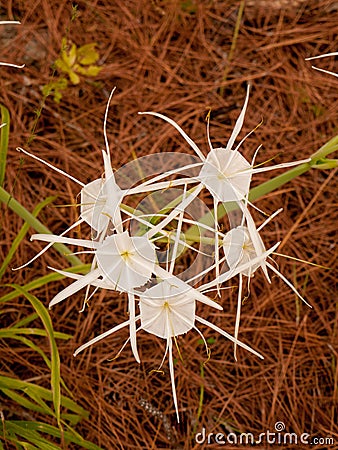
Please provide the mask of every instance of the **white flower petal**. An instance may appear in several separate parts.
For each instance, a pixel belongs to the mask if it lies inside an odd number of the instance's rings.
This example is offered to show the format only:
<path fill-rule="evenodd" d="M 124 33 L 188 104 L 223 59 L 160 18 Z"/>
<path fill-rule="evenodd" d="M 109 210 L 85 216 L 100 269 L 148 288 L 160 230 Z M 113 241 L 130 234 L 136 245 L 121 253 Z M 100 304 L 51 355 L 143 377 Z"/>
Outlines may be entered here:
<path fill-rule="evenodd" d="M 181 294 L 184 294 L 192 297 L 196 300 L 207 305 L 219 310 L 223 310 L 222 306 L 210 299 L 205 295 L 200 292 L 199 290 L 195 289 L 187 283 L 180 279 L 174 275 L 169 273 L 169 272 L 157 265 L 155 267 L 155 274 L 160 278 L 175 286 L 177 288 L 179 288 Z"/>
<path fill-rule="evenodd" d="M 169 123 L 178 131 L 189 144 L 202 161 L 204 161 L 205 157 L 201 151 L 191 138 L 187 135 L 177 123 L 171 119 L 161 114 L 154 112 L 139 112 L 140 115 L 145 115 L 145 114 L 154 116 L 160 118 Z"/>
<path fill-rule="evenodd" d="M 220 202 L 240 201 L 246 196 L 249 191 L 252 173 L 251 166 L 241 154 L 237 151 L 221 148 L 217 148 L 210 151 L 198 177 L 200 180 L 210 192 Z"/>
<path fill-rule="evenodd" d="M 274 266 L 267 262 L 267 266 L 281 278 L 293 291 L 305 304 L 311 308 L 313 307 L 299 294 L 299 293 L 289 280 L 278 271 Z"/>
<path fill-rule="evenodd" d="M 264 357 L 259 353 L 247 345 L 236 339 L 228 333 L 223 330 L 217 326 L 206 320 L 196 315 L 196 320 L 205 325 L 216 331 L 228 339 L 245 349 L 259 357 L 259 358 L 264 359 Z"/>
<path fill-rule="evenodd" d="M 179 288 L 164 281 L 148 289 L 142 294 L 140 294 L 140 304 L 139 302 L 142 329 L 148 332 L 164 339 L 186 333 L 193 328 L 194 324 L 195 310 L 195 299 L 190 295 L 190 292 L 182 294 Z M 153 316 L 157 316 L 156 322 L 148 322 Z"/>
<path fill-rule="evenodd" d="M 100 269 L 95 269 L 73 283 L 69 286 L 64 289 L 55 296 L 50 302 L 49 307 L 50 308 L 56 304 L 69 297 L 83 288 L 89 285 L 93 282 L 98 279 L 100 275 Z"/>
<path fill-rule="evenodd" d="M 233 145 L 243 125 L 245 115 L 248 103 L 249 97 L 250 87 L 250 83 L 249 85 L 248 83 L 246 96 L 244 104 L 240 114 L 237 120 L 234 128 L 226 148 L 229 150 L 232 150 Z"/>
<path fill-rule="evenodd" d="M 87 248 L 94 249 L 99 248 L 100 244 L 101 243 L 90 240 L 78 239 L 68 238 L 61 235 L 45 234 L 33 234 L 30 239 L 31 241 L 36 240 L 45 241 L 43 242 L 59 243 L 70 244 L 80 246 Z"/>
<path fill-rule="evenodd" d="M 129 329 L 131 345 L 132 351 L 135 358 L 138 363 L 140 363 L 140 359 L 137 348 L 136 335 L 136 330 L 135 309 L 135 298 L 133 294 L 128 292 L 129 308 L 128 307 L 130 319 L 129 320 Z"/>
<path fill-rule="evenodd" d="M 97 179 L 84 186 L 84 187 L 81 191 L 81 216 L 83 220 L 87 223 L 96 231 L 100 232 L 107 227 L 110 219 L 107 215 L 102 214 L 104 208 L 106 204 L 106 199 L 103 193 L 104 180 L 100 179 Z"/>
<path fill-rule="evenodd" d="M 97 250 L 96 255 L 98 266 L 108 279 L 121 291 L 128 291 L 133 288 L 142 286 L 150 279 L 155 267 L 156 256 L 155 247 L 145 236 L 130 237 L 127 231 L 113 235 L 106 238 Z"/>
<path fill-rule="evenodd" d="M 116 332 L 128 325 L 129 325 L 129 320 L 117 325 L 109 330 L 92 339 L 88 342 L 79 347 L 73 354 L 74 358 L 76 356 L 82 351 L 86 348 Z M 135 316 L 135 321 L 139 320 L 140 316 Z"/>

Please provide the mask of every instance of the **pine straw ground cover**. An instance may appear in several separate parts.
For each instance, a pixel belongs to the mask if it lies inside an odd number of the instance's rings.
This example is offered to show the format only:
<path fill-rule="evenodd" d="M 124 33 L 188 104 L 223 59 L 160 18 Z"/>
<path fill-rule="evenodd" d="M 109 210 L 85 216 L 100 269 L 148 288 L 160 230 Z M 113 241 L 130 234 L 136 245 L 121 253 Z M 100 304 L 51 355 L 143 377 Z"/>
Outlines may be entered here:
<path fill-rule="evenodd" d="M 157 111 L 174 118 L 202 148 L 207 149 L 205 116 L 211 108 L 211 138 L 215 147 L 226 143 L 243 103 L 247 82 L 253 85 L 241 137 L 263 122 L 244 144 L 243 151 L 249 161 L 260 143 L 258 163 L 274 158 L 274 163 L 307 158 L 337 133 L 338 79 L 315 71 L 305 57 L 336 51 L 338 2 L 330 0 L 277 2 L 247 1 L 240 23 L 238 17 L 242 1 L 107 1 L 78 1 L 77 14 L 69 1 L 17 0 L 1 4 L 1 19 L 19 19 L 23 25 L 0 30 L 1 60 L 27 64 L 24 69 L 1 68 L 1 103 L 9 109 L 12 122 L 4 188 L 30 211 L 48 195 L 57 199 L 40 213 L 39 219 L 57 235 L 77 219 L 75 204 L 79 186 L 28 157 L 21 158 L 15 149 L 20 145 L 86 183 L 101 176 L 102 123 L 107 99 L 112 86 L 118 86 L 109 112 L 108 129 L 114 167 L 118 168 L 136 157 L 164 151 L 191 152 L 173 127 L 158 119 L 136 115 L 138 111 Z M 207 433 L 251 432 L 256 436 L 267 430 L 274 432 L 276 421 L 284 422 L 286 431 L 320 437 L 332 436 L 338 444 L 337 390 L 338 368 L 337 304 L 335 286 L 337 212 L 336 208 L 336 170 L 311 170 L 260 199 L 259 207 L 270 214 L 282 206 L 283 210 L 267 227 L 264 234 L 266 244 L 282 241 L 278 251 L 332 269 L 328 270 L 278 257 L 279 270 L 288 277 L 311 304 L 312 309 L 301 303 L 283 282 L 274 276 L 270 286 L 260 271 L 256 272 L 249 295 L 242 307 L 240 338 L 265 355 L 263 362 L 239 348 L 238 362 L 234 361 L 232 344 L 208 328 L 203 331 L 211 343 L 211 360 L 203 367 L 206 356 L 197 332 L 178 339 L 183 361 L 174 365 L 181 423 L 176 423 L 167 365 L 163 374 L 149 372 L 160 364 L 165 346 L 150 334 L 142 332 L 138 340 L 142 363 L 137 365 L 128 346 L 116 360 L 111 360 L 128 336 L 126 329 L 73 358 L 72 354 L 79 345 L 126 318 L 125 304 L 120 295 L 100 290 L 85 311 L 79 315 L 83 297 L 82 291 L 50 311 L 54 329 L 74 335 L 71 340 L 58 341 L 62 376 L 75 401 L 90 411 L 90 419 L 81 421 L 76 429 L 83 437 L 106 449 L 204 448 L 193 437 L 205 427 Z M 68 84 L 58 105 L 51 96 L 43 100 L 42 88 L 58 76 L 52 69 L 65 36 L 78 46 L 96 42 L 101 70 L 96 77 L 82 77 L 79 85 Z M 0 350 L 1 374 L 34 382 L 48 388 L 50 372 L 37 354 L 18 342 L 2 340 Z M 14 272 L 10 269 L 24 263 L 43 247 L 37 242 L 29 243 L 30 228 L 0 282 L 23 285 L 49 272 L 47 265 L 64 269 L 68 262 L 52 249 L 25 269 Z M 204 316 L 233 334 L 237 297 L 236 288 L 222 292 L 223 314 L 203 308 Z M 1 262 L 24 222 L 12 210 L 1 204 Z M 21 296 L 3 305 L 2 327 L 19 321 L 33 312 L 29 303 Z M 50 419 L 29 413 L 2 394 L 1 408 L 4 419 Z M 60 280 L 32 292 L 46 305 L 70 281 Z M 315 65 L 337 72 L 334 58 L 326 58 Z M 34 339 L 43 351 L 49 352 L 48 340 Z M 255 185 L 269 179 L 270 172 L 256 176 Z M 257 448 L 280 448 L 266 442 Z M 73 237 L 82 237 L 78 228 L 69 233 Z M 2 295 L 11 289 L 2 286 Z M 321 444 L 311 448 L 330 448 Z M 236 37 L 236 23 L 241 24 Z"/>

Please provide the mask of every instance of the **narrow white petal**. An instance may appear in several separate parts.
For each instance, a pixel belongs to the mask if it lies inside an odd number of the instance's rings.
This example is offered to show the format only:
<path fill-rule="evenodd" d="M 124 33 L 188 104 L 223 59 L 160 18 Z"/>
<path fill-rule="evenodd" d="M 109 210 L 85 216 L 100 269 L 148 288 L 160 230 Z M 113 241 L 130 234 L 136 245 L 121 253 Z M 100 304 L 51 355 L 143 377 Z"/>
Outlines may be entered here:
<path fill-rule="evenodd" d="M 150 115 L 154 115 L 152 116 L 158 117 L 171 124 L 183 137 L 189 144 L 202 161 L 204 161 L 205 157 L 201 151 L 191 138 L 187 135 L 177 123 L 171 119 L 161 114 L 153 112 L 139 112 L 140 115 L 146 115 L 144 114 Z"/>
<path fill-rule="evenodd" d="M 299 294 L 299 293 L 289 280 L 278 271 L 274 266 L 267 262 L 266 261 L 267 266 L 281 278 L 293 291 L 305 304 L 311 308 L 313 307 Z"/>
<path fill-rule="evenodd" d="M 333 53 L 328 53 L 319 55 L 317 56 L 306 58 L 304 59 L 307 60 L 311 60 L 323 58 L 333 56 L 338 56 L 338 52 L 331 52 Z"/>
<path fill-rule="evenodd" d="M 175 235 L 174 246 L 172 251 L 171 262 L 169 270 L 169 273 L 173 273 L 174 268 L 176 260 L 179 241 L 180 241 L 180 235 L 182 227 L 183 220 L 184 210 L 182 210 L 179 215 L 179 217 Z M 184 186 L 183 201 L 184 201 L 186 197 L 186 191 L 187 187 L 186 185 Z M 167 253 L 169 257 L 170 252 L 169 249 Z"/>
<path fill-rule="evenodd" d="M 51 168 L 55 171 L 65 176 L 78 184 L 83 187 L 86 185 L 72 176 L 68 174 L 60 169 L 56 167 L 44 160 L 32 154 L 20 147 L 17 147 L 16 151 L 22 152 L 27 155 L 38 161 Z M 20 66 L 15 66 L 18 67 Z"/>
<path fill-rule="evenodd" d="M 249 232 L 250 238 L 254 247 L 257 256 L 261 255 L 265 251 L 265 247 L 261 238 L 257 231 L 256 226 L 252 217 L 248 209 L 244 207 L 242 203 L 239 203 L 240 208 L 241 207 L 242 211 L 245 216 L 247 227 Z M 268 282 L 271 283 L 271 282 L 266 266 L 265 260 L 262 260 L 260 266 Z"/>
<path fill-rule="evenodd" d="M 146 186 L 152 189 L 159 184 L 158 182 L 171 175 L 178 174 L 183 174 L 184 171 L 193 168 L 199 167 L 204 164 L 201 162 L 197 162 L 199 163 L 194 163 L 181 167 L 168 171 L 162 173 L 150 179 L 135 187 L 128 189 L 126 196 L 127 195 L 131 195 L 139 193 L 147 192 Z M 168 183 L 173 183 L 177 182 L 178 184 L 181 180 L 185 180 L 185 178 L 176 180 L 168 181 Z M 192 176 L 186 179 L 195 180 Z"/>
<path fill-rule="evenodd" d="M 111 100 L 116 89 L 116 87 L 114 87 L 110 93 L 106 106 L 104 118 L 103 127 L 103 131 L 106 149 L 106 151 L 108 156 L 109 166 L 110 164 L 110 150 L 109 145 L 106 128 L 107 128 L 107 123 L 109 108 L 111 101 Z"/>
<path fill-rule="evenodd" d="M 99 247 L 101 243 L 90 240 L 76 239 L 63 237 L 62 235 L 44 234 L 33 234 L 30 239 L 32 241 L 37 240 L 46 242 L 57 243 L 71 244 L 84 247 L 87 248 L 95 249 Z"/>
<path fill-rule="evenodd" d="M 10 63 L 0 62 L 0 66 L 5 66 L 9 67 L 18 68 L 20 69 L 25 67 L 25 64 L 19 65 L 14 64 Z"/>
<path fill-rule="evenodd" d="M 100 275 L 100 269 L 95 269 L 94 271 L 90 272 L 67 287 L 57 294 L 51 301 L 49 305 L 49 308 L 69 297 L 83 288 L 90 284 L 97 279 Z"/>
<path fill-rule="evenodd" d="M 163 190 L 174 187 L 188 184 L 197 183 L 200 181 L 198 179 L 190 178 L 179 178 L 181 179 L 171 180 L 145 185 L 140 185 L 130 189 L 130 190 L 126 191 L 125 195 L 130 195 L 149 192 Z"/>
<path fill-rule="evenodd" d="M 169 272 L 157 265 L 155 267 L 155 274 L 160 278 L 168 281 L 172 284 L 180 288 L 180 294 L 184 294 L 198 301 L 199 301 L 219 310 L 223 310 L 222 306 L 210 299 L 199 291 L 180 279 L 174 275 L 169 273 Z"/>
<path fill-rule="evenodd" d="M 257 228 L 257 232 L 259 232 L 262 228 L 266 226 L 266 224 L 270 222 L 273 219 L 281 212 L 283 211 L 283 208 L 280 208 L 271 215 Z"/>
<path fill-rule="evenodd" d="M 74 357 L 76 356 L 82 351 L 86 348 L 105 338 L 128 325 L 129 325 L 129 320 L 128 320 L 124 322 L 120 324 L 119 324 L 111 329 L 94 338 L 85 344 L 81 346 L 75 351 L 73 355 Z M 139 320 L 140 316 L 136 316 L 135 319 L 136 321 Z"/>
<path fill-rule="evenodd" d="M 213 200 L 214 206 L 214 229 L 215 243 L 214 247 L 215 257 L 215 270 L 216 280 L 218 280 L 220 272 L 219 265 L 219 253 L 218 232 L 218 210 L 217 205 L 218 207 L 218 202 L 214 196 Z M 219 290 L 219 285 L 217 282 L 217 293 L 219 297 L 221 296 L 220 289 Z"/>
<path fill-rule="evenodd" d="M 239 346 L 245 349 L 259 357 L 259 358 L 264 359 L 264 357 L 259 353 L 247 345 L 236 339 L 232 336 L 217 326 L 206 320 L 198 316 L 196 316 L 196 320 L 205 325 L 216 331 L 222 335 L 238 345 Z"/>
<path fill-rule="evenodd" d="M 277 242 L 274 246 L 260 255 L 253 259 L 248 262 L 239 265 L 233 269 L 231 269 L 224 273 L 220 275 L 218 282 L 222 283 L 232 278 L 238 274 L 263 261 L 265 261 L 268 256 L 275 251 L 278 246 L 279 246 L 280 242 Z M 217 284 L 217 280 L 214 280 L 201 286 L 198 288 L 202 291 L 209 289 Z"/>
<path fill-rule="evenodd" d="M 238 338 L 240 320 L 242 296 L 242 285 L 243 277 L 241 273 L 239 275 L 238 298 L 237 303 L 237 308 L 235 326 L 235 332 L 234 336 L 237 341 Z M 234 348 L 234 357 L 237 362 L 237 344 L 235 341 Z"/>
<path fill-rule="evenodd" d="M 150 239 L 160 230 L 173 220 L 175 218 L 176 218 L 180 211 L 184 210 L 198 195 L 201 191 L 203 187 L 202 183 L 196 187 L 194 191 L 187 196 L 179 205 L 177 205 L 169 215 L 152 229 L 146 233 L 147 238 Z"/>
<path fill-rule="evenodd" d="M 318 68 L 314 66 L 312 66 L 312 68 L 318 71 L 322 72 L 326 74 L 332 75 L 336 77 L 338 77 L 338 73 L 333 72 L 326 70 Z"/>
<path fill-rule="evenodd" d="M 133 294 L 132 293 L 128 293 L 129 307 L 128 306 L 129 312 L 129 318 L 130 316 L 129 322 L 130 338 L 132 351 L 135 358 L 138 363 L 140 363 L 140 359 L 137 348 L 136 335 L 136 330 L 135 309 L 135 298 Z"/>
<path fill-rule="evenodd" d="M 0 21 L 0 25 L 4 25 L 21 24 L 21 22 L 20 21 L 16 21 L 7 20 L 3 21 Z"/>
<path fill-rule="evenodd" d="M 301 160 L 292 162 L 278 164 L 274 166 L 262 167 L 252 168 L 252 172 L 255 174 L 256 173 L 260 173 L 276 169 L 285 168 L 299 165 L 305 163 L 307 163 L 311 161 L 311 158 Z"/>
<path fill-rule="evenodd" d="M 24 264 L 16 268 L 11 269 L 13 270 L 18 270 L 23 268 L 29 265 L 30 264 L 48 250 L 54 243 L 55 242 L 51 242 L 46 246 L 30 260 Z M 62 236 L 67 233 L 74 228 L 81 224 L 83 221 L 84 220 L 80 219 L 63 232 L 60 236 Z"/>
<path fill-rule="evenodd" d="M 179 418 L 178 405 L 176 391 L 174 373 L 174 368 L 172 350 L 172 341 L 170 338 L 169 347 L 169 367 L 171 382 L 172 388 L 173 400 L 176 412 L 177 417 L 177 421 L 179 424 Z"/>
<path fill-rule="evenodd" d="M 248 103 L 249 97 L 250 87 L 250 83 L 249 85 L 248 83 L 246 96 L 244 104 L 240 114 L 237 120 L 234 128 L 227 145 L 226 148 L 228 150 L 232 150 L 233 145 L 243 125 L 245 115 Z"/>
<path fill-rule="evenodd" d="M 105 281 L 108 279 L 105 277 L 101 278 L 103 279 L 98 279 L 95 281 L 91 282 L 90 286 L 94 286 L 99 288 L 111 290 L 115 290 L 115 285 L 112 285 L 112 283 L 108 281 Z M 46 266 L 49 267 L 47 268 L 68 278 L 69 278 L 77 280 L 82 279 L 85 275 L 74 273 L 57 269 L 50 266 Z"/>

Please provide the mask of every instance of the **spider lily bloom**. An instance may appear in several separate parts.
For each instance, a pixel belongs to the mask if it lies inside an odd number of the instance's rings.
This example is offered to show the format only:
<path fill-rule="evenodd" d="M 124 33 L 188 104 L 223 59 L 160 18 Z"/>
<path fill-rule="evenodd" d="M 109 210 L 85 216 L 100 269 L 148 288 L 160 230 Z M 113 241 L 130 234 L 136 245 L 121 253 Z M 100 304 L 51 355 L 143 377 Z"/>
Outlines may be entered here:
<path fill-rule="evenodd" d="M 193 329 L 200 334 L 209 353 L 206 341 L 203 335 L 198 329 L 195 324 L 196 321 L 208 326 L 222 335 L 259 357 L 264 358 L 260 354 L 245 344 L 234 338 L 226 332 L 208 321 L 196 315 L 196 301 L 201 301 L 201 296 L 203 296 L 203 302 L 218 309 L 222 309 L 218 304 L 209 299 L 198 291 L 180 280 L 173 278 L 168 281 L 164 280 L 139 295 L 139 302 L 140 314 L 134 318 L 135 322 L 140 320 L 142 325 L 134 331 L 143 330 L 167 340 L 165 353 L 159 368 L 159 370 L 162 366 L 167 354 L 169 355 L 169 367 L 173 397 L 178 423 L 179 421 L 178 405 L 175 385 L 173 356 L 172 353 L 172 339 L 176 340 L 177 336 L 184 334 Z M 91 340 L 77 349 L 73 356 L 75 356 L 86 348 L 112 334 L 124 327 L 130 324 L 131 318 L 128 321 L 116 326 L 104 333 Z M 125 343 L 118 354 L 123 350 Z"/>
<path fill-rule="evenodd" d="M 115 87 L 111 93 L 108 100 L 105 112 L 103 130 L 104 137 L 106 146 L 106 150 L 102 150 L 104 165 L 105 177 L 98 179 L 86 184 L 48 162 L 30 153 L 26 150 L 19 147 L 16 149 L 49 167 L 55 171 L 65 176 L 82 187 L 80 194 L 81 200 L 80 219 L 63 232 L 59 237 L 62 237 L 74 228 L 84 222 L 91 226 L 92 229 L 97 232 L 97 237 L 101 236 L 101 240 L 105 237 L 110 221 L 112 221 L 114 226 L 118 232 L 123 232 L 120 210 L 120 205 L 124 196 L 124 191 L 120 189 L 116 183 L 110 160 L 110 153 L 106 130 L 106 124 L 110 101 L 115 90 Z M 40 256 L 52 246 L 54 242 L 50 241 L 48 245 L 30 260 L 23 265 L 15 269 L 16 270 L 24 268 Z"/>
<path fill-rule="evenodd" d="M 145 236 L 130 237 L 128 231 L 106 237 L 102 242 L 90 240 L 76 239 L 50 234 L 35 234 L 31 236 L 31 240 L 38 240 L 52 243 L 61 243 L 81 246 L 89 250 L 94 256 L 95 263 L 94 267 L 91 271 L 57 294 L 51 301 L 49 306 L 51 307 L 88 285 L 100 280 L 112 289 L 122 292 L 127 292 L 143 285 L 151 278 L 152 273 L 155 273 L 156 258 L 155 247 Z"/>
<path fill-rule="evenodd" d="M 10 63 L 2 62 L 0 62 L 1 67 L 2 66 L 5 66 L 17 68 L 22 68 L 26 65 L 18 65 Z M 18 21 L 0 21 L 0 26 L 3 25 L 16 25 L 16 24 L 20 25 L 21 23 Z"/>
<path fill-rule="evenodd" d="M 209 131 L 209 120 L 208 118 L 207 137 L 210 150 L 206 158 L 194 142 L 181 128 L 178 124 L 171 119 L 161 114 L 154 112 L 141 112 L 140 115 L 151 115 L 158 117 L 171 124 L 183 137 L 195 152 L 202 162 L 202 166 L 198 178 L 218 202 L 228 202 L 244 200 L 249 191 L 252 174 L 263 172 L 270 170 L 289 167 L 310 161 L 310 158 L 295 162 L 278 164 L 278 165 L 266 167 L 254 167 L 239 153 L 238 149 L 244 141 L 252 132 L 246 135 L 240 142 L 234 150 L 233 147 L 236 139 L 242 128 L 249 98 L 250 86 L 248 83 L 246 96 L 242 110 L 237 120 L 226 147 L 217 148 L 213 148 L 210 140 Z"/>
<path fill-rule="evenodd" d="M 135 307 L 134 288 L 140 287 L 150 280 L 153 272 L 155 272 L 156 259 L 155 246 L 145 236 L 135 237 L 130 237 L 128 232 L 127 231 L 106 237 L 102 242 L 98 242 L 91 240 L 84 240 L 67 238 L 48 234 L 37 234 L 32 236 L 31 240 L 40 240 L 52 243 L 59 242 L 70 244 L 79 245 L 94 250 L 94 256 L 91 271 L 87 274 L 78 278 L 70 285 L 57 294 L 50 302 L 49 308 L 60 302 L 84 288 L 87 288 L 85 301 L 88 301 L 87 297 L 90 286 L 95 285 L 125 292 L 128 294 L 128 308 L 130 316 L 130 332 L 132 348 L 135 359 L 140 362 L 136 344 L 135 317 Z"/>
<path fill-rule="evenodd" d="M 250 187 L 251 179 L 253 174 L 270 170 L 289 167 L 310 161 L 311 158 L 295 162 L 278 164 L 278 165 L 266 167 L 254 167 L 254 161 L 258 148 L 251 164 L 241 155 L 238 149 L 244 141 L 252 132 L 246 135 L 240 142 L 234 150 L 233 147 L 236 139 L 242 128 L 249 98 L 250 86 L 248 83 L 246 96 L 243 107 L 227 144 L 224 148 L 213 148 L 211 142 L 209 134 L 209 117 L 207 127 L 207 138 L 210 150 L 206 157 L 193 141 L 181 128 L 178 124 L 171 119 L 161 114 L 153 112 L 144 112 L 139 114 L 146 114 L 158 117 L 171 124 L 183 137 L 195 152 L 202 162 L 202 166 L 199 174 L 197 178 L 209 191 L 213 197 L 214 203 L 215 254 L 216 272 L 216 279 L 218 279 L 219 273 L 219 255 L 218 226 L 217 207 L 219 202 L 238 202 L 246 200 Z"/>
<path fill-rule="evenodd" d="M 324 54 L 318 56 L 306 58 L 305 60 L 311 60 L 328 57 L 333 56 L 338 56 L 338 52 L 334 52 L 330 53 Z M 320 71 L 324 73 L 332 75 L 336 77 L 338 77 L 338 73 L 333 72 L 319 68 L 315 66 L 312 66 L 313 69 Z"/>
<path fill-rule="evenodd" d="M 238 335 L 241 309 L 242 297 L 243 276 L 248 277 L 248 285 L 256 270 L 261 267 L 268 282 L 271 283 L 267 268 L 271 269 L 275 273 L 285 282 L 304 303 L 311 307 L 290 282 L 272 265 L 266 259 L 261 257 L 267 252 L 259 232 L 264 226 L 278 214 L 281 209 L 272 214 L 257 230 L 251 215 L 244 205 L 242 206 L 243 218 L 246 223 L 246 227 L 243 220 L 241 225 L 227 232 L 223 240 L 223 248 L 225 256 L 230 272 L 236 270 L 239 275 L 238 300 L 235 327 L 235 338 L 237 339 Z M 236 344 L 233 352 L 236 360 Z"/>

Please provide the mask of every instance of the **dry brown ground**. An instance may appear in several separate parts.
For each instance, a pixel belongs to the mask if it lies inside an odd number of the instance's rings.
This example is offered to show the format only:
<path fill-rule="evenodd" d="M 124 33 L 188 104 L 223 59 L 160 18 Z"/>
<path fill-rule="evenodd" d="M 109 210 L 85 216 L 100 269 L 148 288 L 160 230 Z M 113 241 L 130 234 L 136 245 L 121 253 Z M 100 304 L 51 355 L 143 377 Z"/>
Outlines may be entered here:
<path fill-rule="evenodd" d="M 138 156 L 161 151 L 187 151 L 186 145 L 176 131 L 162 121 L 138 116 L 137 111 L 153 110 L 169 115 L 182 125 L 202 148 L 207 148 L 204 117 L 212 107 L 211 135 L 214 145 L 226 142 L 243 103 L 247 81 L 253 85 L 242 136 L 263 120 L 262 124 L 242 148 L 249 159 L 258 145 L 263 143 L 258 162 L 274 157 L 276 163 L 308 157 L 337 132 L 338 79 L 312 70 L 306 57 L 337 50 L 337 25 L 338 3 L 334 0 L 291 2 L 286 6 L 277 2 L 246 2 L 236 48 L 229 62 L 229 54 L 240 2 L 236 0 L 223 1 L 105 0 L 78 1 L 79 16 L 71 23 L 71 1 L 14 0 L 1 7 L 2 17 L 21 19 L 22 26 L 1 34 L 1 54 L 3 60 L 27 64 L 24 70 L 1 69 L 1 101 L 10 111 L 12 119 L 6 188 L 30 210 L 46 196 L 57 195 L 56 205 L 75 203 L 78 186 L 27 157 L 21 162 L 15 146 L 27 146 L 42 99 L 41 87 L 52 79 L 51 65 L 58 56 L 62 37 L 67 34 L 78 45 L 97 41 L 102 71 L 94 80 L 84 80 L 77 86 L 68 87 L 59 106 L 48 97 L 36 126 L 34 139 L 29 146 L 31 151 L 85 182 L 98 177 L 103 172 L 100 151 L 103 146 L 102 121 L 109 90 L 116 85 L 108 126 L 115 168 L 131 160 L 133 150 Z M 55 329 L 74 334 L 74 339 L 60 345 L 63 378 L 79 403 L 91 411 L 90 421 L 83 421 L 77 429 L 84 437 L 107 449 L 197 448 L 193 433 L 205 427 L 208 432 L 251 432 L 256 435 L 267 430 L 273 431 L 276 421 L 283 421 L 288 431 L 338 439 L 337 416 L 338 380 L 337 309 L 334 270 L 327 270 L 278 258 L 279 270 L 296 284 L 313 308 L 300 304 L 283 282 L 273 277 L 271 287 L 258 272 L 251 285 L 251 295 L 243 306 L 240 337 L 263 353 L 265 360 L 260 362 L 246 352 L 239 351 L 239 361 L 235 364 L 231 344 L 210 330 L 205 330 L 205 336 L 215 338 L 203 379 L 199 368 L 205 356 L 197 334 L 191 333 L 179 340 L 184 362 L 175 366 L 181 423 L 177 426 L 171 395 L 169 374 L 148 374 L 161 360 L 164 346 L 147 333 L 140 334 L 141 366 L 135 362 L 128 346 L 116 361 L 108 361 L 127 338 L 127 329 L 74 359 L 71 355 L 77 346 L 126 317 L 124 301 L 113 293 L 99 292 L 86 313 L 78 314 L 82 299 L 82 292 L 50 311 Z M 336 171 L 311 171 L 261 199 L 259 206 L 268 212 L 285 208 L 264 233 L 266 245 L 281 239 L 283 253 L 330 267 L 336 267 Z M 5 372 L 18 377 L 48 383 L 48 373 L 35 355 L 24 348 L 3 343 L 0 350 Z M 50 251 L 24 271 L 14 272 L 8 270 L 2 282 L 24 283 L 48 272 L 47 265 L 65 268 L 65 263 L 56 252 Z M 39 218 L 54 232 L 58 234 L 77 219 L 76 208 L 45 208 Z M 1 214 L 1 259 L 5 256 L 23 221 L 2 205 Z M 203 315 L 232 333 L 236 306 L 236 293 L 223 293 L 224 313 L 212 313 L 205 307 Z M 42 245 L 26 241 L 20 246 L 12 266 L 18 265 L 34 255 Z M 32 312 L 24 299 L 11 302 L 11 320 L 17 320 Z M 34 292 L 46 304 L 65 285 L 66 281 Z M 201 384 L 205 390 L 202 415 L 196 424 Z M 335 71 L 334 58 L 319 61 L 318 65 Z M 12 402 L 6 400 L 2 407 L 5 415 L 11 415 Z M 269 173 L 256 176 L 255 184 L 268 179 Z M 280 448 L 266 443 L 262 448 Z M 48 352 L 48 342 L 40 344 Z"/>

